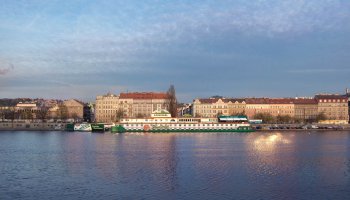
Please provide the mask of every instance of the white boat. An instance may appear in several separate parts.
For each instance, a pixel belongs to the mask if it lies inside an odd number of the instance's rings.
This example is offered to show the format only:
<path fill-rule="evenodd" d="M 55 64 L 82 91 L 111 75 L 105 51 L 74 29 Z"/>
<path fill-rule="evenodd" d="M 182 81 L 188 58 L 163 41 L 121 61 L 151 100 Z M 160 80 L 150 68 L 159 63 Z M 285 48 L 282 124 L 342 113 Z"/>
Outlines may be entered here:
<path fill-rule="evenodd" d="M 74 131 L 89 132 L 93 131 L 92 130 L 91 124 L 87 123 L 82 123 L 78 124 L 74 124 Z"/>
<path fill-rule="evenodd" d="M 253 131 L 249 122 L 246 116 L 221 116 L 217 118 L 172 118 L 169 112 L 163 110 L 154 112 L 150 118 L 129 118 L 123 119 L 119 122 L 115 128 L 112 128 L 112 132 L 249 132 Z"/>

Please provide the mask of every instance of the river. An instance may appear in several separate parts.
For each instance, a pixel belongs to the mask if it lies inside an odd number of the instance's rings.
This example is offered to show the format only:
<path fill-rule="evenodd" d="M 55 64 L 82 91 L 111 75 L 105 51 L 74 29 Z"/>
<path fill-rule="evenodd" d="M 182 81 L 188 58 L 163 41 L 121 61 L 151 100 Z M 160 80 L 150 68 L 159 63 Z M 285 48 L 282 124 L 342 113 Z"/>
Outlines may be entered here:
<path fill-rule="evenodd" d="M 27 199 L 134 199 L 317 199 L 350 199 L 350 131 L 337 131 L 333 132 L 301 131 L 238 133 L 189 133 L 143 134 L 139 133 L 113 134 L 58 132 L 21 132 L 1 131 L 0 136 L 0 200 Z"/>

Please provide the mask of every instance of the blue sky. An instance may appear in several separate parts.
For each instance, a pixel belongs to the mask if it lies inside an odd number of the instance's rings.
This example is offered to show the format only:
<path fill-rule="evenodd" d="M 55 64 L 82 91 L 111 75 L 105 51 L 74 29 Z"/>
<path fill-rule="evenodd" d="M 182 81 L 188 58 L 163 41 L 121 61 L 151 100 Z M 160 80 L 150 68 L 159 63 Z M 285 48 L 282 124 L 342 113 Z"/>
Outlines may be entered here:
<path fill-rule="evenodd" d="M 0 0 L 0 98 L 13 97 L 73 98 L 89 101 L 97 95 L 109 92 L 117 93 L 128 91 L 166 91 L 170 84 L 174 84 L 180 101 L 187 102 L 197 97 L 208 97 L 214 95 L 237 97 L 267 96 L 276 97 L 311 96 L 318 92 L 340 93 L 350 86 L 350 0 L 238 0 L 234 1 L 204 0 L 145 0 L 141 1 L 95 0 L 31 0 Z"/>

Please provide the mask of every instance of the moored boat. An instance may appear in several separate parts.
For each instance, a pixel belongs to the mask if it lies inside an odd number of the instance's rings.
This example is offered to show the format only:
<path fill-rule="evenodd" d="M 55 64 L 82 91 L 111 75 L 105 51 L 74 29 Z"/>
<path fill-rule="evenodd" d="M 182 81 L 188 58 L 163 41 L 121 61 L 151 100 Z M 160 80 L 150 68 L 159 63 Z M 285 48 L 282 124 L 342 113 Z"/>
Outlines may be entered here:
<path fill-rule="evenodd" d="M 74 124 L 74 131 L 87 132 L 91 132 L 92 130 L 91 124 L 87 123 L 77 123 L 79 124 Z"/>
<path fill-rule="evenodd" d="M 104 132 L 105 130 L 105 125 L 101 123 L 92 123 L 91 126 L 92 132 Z"/>
<path fill-rule="evenodd" d="M 125 132 L 169 132 L 250 132 L 254 131 L 251 126 L 246 116 L 220 116 L 217 118 L 172 118 L 167 111 L 162 110 L 153 113 L 151 118 L 138 119 L 140 118 L 130 118 L 122 119 L 116 126 L 112 128 L 112 132 L 116 132 L 120 133 Z"/>

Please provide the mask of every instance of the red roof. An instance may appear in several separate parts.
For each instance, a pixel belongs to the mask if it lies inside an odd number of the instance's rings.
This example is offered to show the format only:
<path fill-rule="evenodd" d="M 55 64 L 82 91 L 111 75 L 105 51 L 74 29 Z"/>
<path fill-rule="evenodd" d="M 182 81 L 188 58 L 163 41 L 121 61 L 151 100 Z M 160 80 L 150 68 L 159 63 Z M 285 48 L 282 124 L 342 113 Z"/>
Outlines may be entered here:
<path fill-rule="evenodd" d="M 317 104 L 318 103 L 316 99 L 293 99 L 294 104 Z"/>
<path fill-rule="evenodd" d="M 133 92 L 131 93 L 120 93 L 119 99 L 167 99 L 167 94 L 165 93 L 147 92 Z"/>
<path fill-rule="evenodd" d="M 220 99 L 225 103 L 227 103 L 231 101 L 233 103 L 237 102 L 242 103 L 244 100 L 245 102 L 245 99 L 231 98 L 207 98 L 205 99 L 197 99 L 202 103 L 216 103 Z"/>
<path fill-rule="evenodd" d="M 295 99 L 287 98 L 247 98 L 246 101 L 247 104 L 291 104 L 295 103 L 292 101 Z"/>
<path fill-rule="evenodd" d="M 246 101 L 247 104 L 269 104 L 269 99 L 267 98 L 247 98 Z"/>
<path fill-rule="evenodd" d="M 315 95 L 315 98 L 318 99 L 339 99 L 343 100 L 346 99 L 347 101 L 348 97 L 344 95 L 328 94 L 321 94 L 319 95 Z"/>

